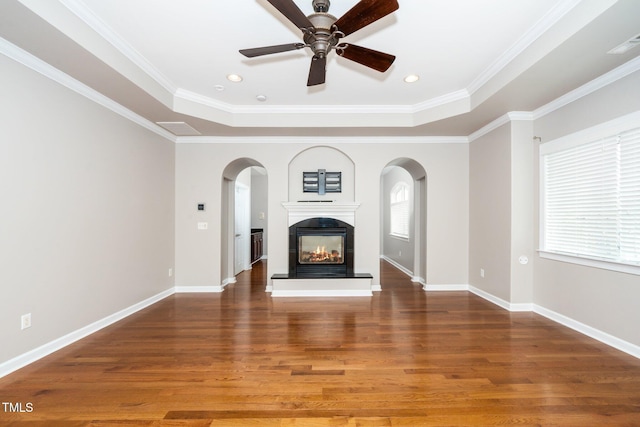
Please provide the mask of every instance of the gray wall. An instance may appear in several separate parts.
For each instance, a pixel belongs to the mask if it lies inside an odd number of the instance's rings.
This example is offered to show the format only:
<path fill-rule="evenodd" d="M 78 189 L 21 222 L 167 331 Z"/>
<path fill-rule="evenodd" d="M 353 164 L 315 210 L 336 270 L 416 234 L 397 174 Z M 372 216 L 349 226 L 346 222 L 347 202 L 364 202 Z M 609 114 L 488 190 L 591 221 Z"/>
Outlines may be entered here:
<path fill-rule="evenodd" d="M 534 301 L 538 305 L 636 345 L 640 345 L 640 312 L 639 308 L 640 294 L 640 276 L 544 259 L 536 257 L 534 276 Z M 635 111 L 640 111 L 640 72 L 636 72 L 535 121 L 534 126 L 535 135 L 541 137 L 543 143 L 619 117 Z M 538 229 L 538 190 L 536 186 L 535 223 L 535 232 L 537 237 Z M 536 150 L 535 182 L 539 182 L 538 154 Z"/>
<path fill-rule="evenodd" d="M 2 294 L 0 304 L 0 364 L 174 287 L 167 271 L 174 266 L 174 144 L 0 54 L 0 70 L 3 86 L 0 102 L 0 119 L 3 134 L 0 143 L 0 191 L 1 195 L 0 250 Z M 27 313 L 32 313 L 32 328 L 20 330 L 20 316 Z"/>
<path fill-rule="evenodd" d="M 506 301 L 511 300 L 511 271 L 510 267 L 511 247 L 511 125 L 507 124 L 470 143 L 470 170 L 469 174 L 470 184 L 469 284 Z M 484 279 L 480 274 L 480 269 L 484 269 Z"/>
<path fill-rule="evenodd" d="M 208 206 L 219 207 L 223 199 L 221 192 L 221 171 L 237 159 L 250 158 L 265 167 L 268 178 L 268 277 L 275 273 L 286 273 L 288 269 L 288 237 L 287 214 L 282 203 L 289 200 L 289 163 L 299 154 L 312 147 L 323 146 L 336 148 L 350 158 L 356 166 L 354 178 L 354 199 L 361 204 L 356 213 L 355 228 L 355 268 L 357 272 L 367 272 L 374 275 L 374 284 L 379 284 L 380 230 L 380 182 L 382 171 L 393 159 L 404 158 L 415 159 L 428 174 L 427 191 L 427 255 L 428 282 L 439 284 L 468 284 L 468 183 L 468 144 L 436 143 L 376 143 L 373 148 L 370 143 L 356 142 L 349 138 L 318 138 L 316 142 L 309 138 L 302 143 L 259 141 L 255 143 L 235 144 L 233 138 L 221 139 L 214 143 L 179 143 L 176 147 L 176 286 L 220 286 L 224 273 L 218 261 L 221 257 L 221 213 L 215 209 L 208 209 L 204 219 L 211 225 L 207 231 L 198 230 L 190 208 L 194 200 L 205 201 Z"/>

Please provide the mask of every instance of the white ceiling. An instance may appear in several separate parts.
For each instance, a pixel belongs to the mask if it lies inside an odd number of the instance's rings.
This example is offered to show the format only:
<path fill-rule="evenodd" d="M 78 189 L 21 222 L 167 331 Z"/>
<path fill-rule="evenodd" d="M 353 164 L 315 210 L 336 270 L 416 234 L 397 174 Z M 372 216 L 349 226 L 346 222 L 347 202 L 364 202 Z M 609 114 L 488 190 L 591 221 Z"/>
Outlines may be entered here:
<path fill-rule="evenodd" d="M 0 36 L 42 59 L 153 122 L 164 121 L 185 121 L 204 135 L 466 135 L 509 111 L 531 111 L 640 55 L 640 47 L 621 55 L 611 55 L 606 52 L 640 32 L 640 0 L 400 0 L 400 10 L 347 37 L 345 41 L 397 56 L 394 66 L 382 74 L 331 53 L 327 65 L 327 83 L 310 89 L 306 85 L 311 53 L 308 49 L 249 59 L 239 54 L 238 49 L 299 42 L 301 32 L 265 0 L 46 0 L 2 0 L 0 7 Z M 330 13 L 340 18 L 357 0 L 332 0 Z M 305 14 L 312 13 L 311 0 L 294 0 Z M 230 83 L 225 77 L 232 72 L 243 77 L 242 83 Z M 407 84 L 402 79 L 410 73 L 421 76 L 417 83 Z M 257 101 L 257 94 L 267 96 L 266 102 Z"/>

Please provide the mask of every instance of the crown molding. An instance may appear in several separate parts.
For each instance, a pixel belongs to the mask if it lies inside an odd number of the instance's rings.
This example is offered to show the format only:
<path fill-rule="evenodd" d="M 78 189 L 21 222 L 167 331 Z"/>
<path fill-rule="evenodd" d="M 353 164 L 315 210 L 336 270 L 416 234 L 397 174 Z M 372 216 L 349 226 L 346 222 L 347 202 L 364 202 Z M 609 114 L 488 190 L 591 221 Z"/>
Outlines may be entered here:
<path fill-rule="evenodd" d="M 403 144 L 465 144 L 469 143 L 469 138 L 465 136 L 427 136 L 405 137 L 331 137 L 331 141 L 327 143 L 327 137 L 305 137 L 285 136 L 279 137 L 275 136 L 265 137 L 229 137 L 197 136 L 176 137 L 176 144 L 266 144 L 273 143 L 282 144 L 307 144 L 314 145 L 320 143 L 327 145 L 348 143 L 351 144 L 382 144 L 386 143 Z"/>
<path fill-rule="evenodd" d="M 59 0 L 59 2 L 117 50 L 125 56 L 131 62 L 145 73 L 170 94 L 174 94 L 178 88 L 174 85 L 172 81 L 165 76 L 110 27 L 89 9 L 85 4 L 78 0 Z"/>
<path fill-rule="evenodd" d="M 511 118 L 509 117 L 509 113 L 503 115 L 469 135 L 469 141 L 472 142 L 500 127 L 511 122 Z"/>
<path fill-rule="evenodd" d="M 640 71 L 640 55 L 624 64 L 606 73 L 568 93 L 559 97 L 545 105 L 533 111 L 532 115 L 534 120 L 536 120 L 561 108 L 593 93 L 633 73 Z"/>
<path fill-rule="evenodd" d="M 564 0 L 555 6 L 498 58 L 469 85 L 468 92 L 472 95 L 500 73 L 506 66 L 523 53 L 530 46 L 579 4 L 583 0 Z"/>
<path fill-rule="evenodd" d="M 115 113 L 172 142 L 176 142 L 176 137 L 172 134 L 152 122 L 128 109 L 93 89 L 31 54 L 14 45 L 5 39 L 0 37 L 0 53 L 13 60 L 88 99 Z"/>

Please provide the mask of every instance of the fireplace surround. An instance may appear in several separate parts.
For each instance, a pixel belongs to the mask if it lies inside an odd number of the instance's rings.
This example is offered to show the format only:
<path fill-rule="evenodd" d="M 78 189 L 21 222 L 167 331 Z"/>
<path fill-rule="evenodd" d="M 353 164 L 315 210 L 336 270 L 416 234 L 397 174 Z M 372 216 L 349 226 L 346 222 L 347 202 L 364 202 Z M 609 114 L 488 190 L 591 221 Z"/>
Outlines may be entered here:
<path fill-rule="evenodd" d="M 354 239 L 355 213 L 360 204 L 355 202 L 333 201 L 300 201 L 298 202 L 282 202 L 288 213 L 289 241 L 288 272 L 272 274 L 272 284 L 267 287 L 272 297 L 334 297 L 371 296 L 374 289 L 372 284 L 373 276 L 368 273 L 354 273 Z"/>
<path fill-rule="evenodd" d="M 333 218 L 320 217 L 306 219 L 289 226 L 289 277 L 296 278 L 320 278 L 349 277 L 353 276 L 354 252 L 354 227 L 346 222 Z"/>

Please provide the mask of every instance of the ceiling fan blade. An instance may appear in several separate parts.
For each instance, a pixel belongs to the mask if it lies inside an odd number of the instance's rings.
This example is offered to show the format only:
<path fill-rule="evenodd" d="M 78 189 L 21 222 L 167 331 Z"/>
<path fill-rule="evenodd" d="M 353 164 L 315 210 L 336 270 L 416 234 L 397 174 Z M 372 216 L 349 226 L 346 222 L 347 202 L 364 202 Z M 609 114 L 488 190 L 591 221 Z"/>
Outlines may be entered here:
<path fill-rule="evenodd" d="M 283 14 L 283 15 L 300 29 L 313 28 L 314 26 L 311 22 L 298 7 L 292 0 L 266 0 L 271 4 Z"/>
<path fill-rule="evenodd" d="M 312 86 L 321 84 L 325 83 L 326 69 L 326 57 L 313 56 L 312 60 L 307 84 L 307 86 Z"/>
<path fill-rule="evenodd" d="M 346 36 L 382 18 L 398 9 L 399 7 L 397 0 L 362 0 L 348 11 L 334 23 L 335 27 Z"/>
<path fill-rule="evenodd" d="M 336 51 L 338 55 L 345 58 L 356 62 L 380 72 L 384 72 L 387 71 L 394 61 L 396 57 L 393 55 L 358 46 L 351 44 L 345 44 L 347 43 L 338 45 Z"/>
<path fill-rule="evenodd" d="M 300 49 L 306 46 L 302 43 L 291 43 L 293 44 L 288 44 L 269 46 L 256 48 L 246 49 L 239 50 L 240 53 L 245 56 L 250 58 L 265 55 L 277 53 L 294 50 Z"/>

